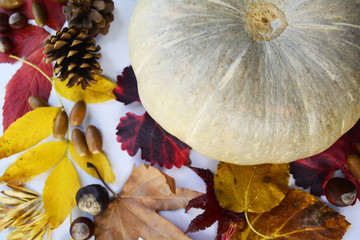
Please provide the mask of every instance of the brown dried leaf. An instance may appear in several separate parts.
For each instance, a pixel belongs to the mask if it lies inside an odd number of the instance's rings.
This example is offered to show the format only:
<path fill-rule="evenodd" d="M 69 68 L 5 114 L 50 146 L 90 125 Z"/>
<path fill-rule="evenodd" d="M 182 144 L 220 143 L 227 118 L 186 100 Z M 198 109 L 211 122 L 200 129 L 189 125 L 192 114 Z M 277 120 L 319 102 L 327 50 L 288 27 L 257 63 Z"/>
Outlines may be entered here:
<path fill-rule="evenodd" d="M 257 213 L 248 213 L 249 219 L 253 228 L 259 233 L 266 236 L 275 236 L 271 239 L 282 240 L 333 240 L 342 239 L 343 236 L 350 224 L 345 220 L 345 217 L 339 214 L 327 206 L 325 203 L 321 202 L 312 195 L 300 190 L 291 189 L 287 194 L 283 201 L 276 207 L 265 213 L 255 214 Z M 258 235 L 249 227 L 243 232 L 236 231 L 232 238 L 235 240 L 259 240 L 264 238 Z"/>
<path fill-rule="evenodd" d="M 259 213 L 268 211 L 279 204 L 288 190 L 289 170 L 289 164 L 267 164 L 248 166 L 238 165 L 220 162 L 217 168 L 217 173 L 214 178 L 216 196 L 221 206 L 228 210 L 236 212 L 255 212 Z"/>
<path fill-rule="evenodd" d="M 117 195 L 104 212 L 94 218 L 95 228 L 95 236 L 97 240 L 108 240 L 112 239 L 127 240 L 136 240 L 140 237 L 144 239 L 153 239 L 160 240 L 164 239 L 181 240 L 189 239 L 185 234 L 172 223 L 160 216 L 156 211 L 165 210 L 174 210 L 183 208 L 187 205 L 188 201 L 200 195 L 200 193 L 186 189 L 176 188 L 173 180 L 169 181 L 169 177 L 155 168 L 144 164 L 139 167 L 134 166 L 133 170 L 121 193 Z"/>

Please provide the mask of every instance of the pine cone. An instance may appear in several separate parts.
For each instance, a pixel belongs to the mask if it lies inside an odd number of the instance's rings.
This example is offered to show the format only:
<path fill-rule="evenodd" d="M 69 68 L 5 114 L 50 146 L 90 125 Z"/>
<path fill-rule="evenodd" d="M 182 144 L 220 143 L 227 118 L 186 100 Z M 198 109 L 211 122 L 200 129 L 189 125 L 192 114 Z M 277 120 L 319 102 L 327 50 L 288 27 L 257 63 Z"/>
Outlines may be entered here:
<path fill-rule="evenodd" d="M 63 11 L 66 17 L 69 27 L 84 28 L 89 30 L 89 34 L 96 36 L 99 32 L 104 35 L 108 34 L 110 24 L 114 19 L 112 12 L 114 9 L 114 4 L 112 0 L 69 0 L 68 5 L 63 7 Z"/>
<path fill-rule="evenodd" d="M 97 60 L 101 58 L 101 54 L 97 53 L 100 49 L 100 46 L 95 46 L 95 42 L 92 35 L 88 35 L 88 30 L 84 29 L 77 29 L 65 27 L 55 35 L 45 41 L 45 49 L 43 53 L 47 56 L 43 59 L 47 63 L 55 60 L 56 62 L 54 66 L 54 74 L 58 76 L 61 81 L 68 79 L 67 87 L 71 87 L 76 84 L 81 86 L 84 91 L 91 83 L 95 83 L 94 76 L 96 74 L 103 73 Z"/>

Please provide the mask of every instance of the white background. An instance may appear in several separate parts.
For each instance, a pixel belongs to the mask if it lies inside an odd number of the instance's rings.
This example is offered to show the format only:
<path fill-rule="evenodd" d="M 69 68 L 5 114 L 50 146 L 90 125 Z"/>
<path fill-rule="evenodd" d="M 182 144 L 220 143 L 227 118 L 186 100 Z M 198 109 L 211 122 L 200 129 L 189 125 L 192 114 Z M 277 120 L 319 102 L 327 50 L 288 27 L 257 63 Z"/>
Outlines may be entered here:
<path fill-rule="evenodd" d="M 116 192 L 120 192 L 121 189 L 132 170 L 133 164 L 141 165 L 144 161 L 140 160 L 140 152 L 134 157 L 130 157 L 126 151 L 122 151 L 120 144 L 116 140 L 116 128 L 121 117 L 125 116 L 126 112 L 132 112 L 136 114 L 141 114 L 145 111 L 140 104 L 136 103 L 126 106 L 119 102 L 113 100 L 105 103 L 91 104 L 87 104 L 87 114 L 80 128 L 85 129 L 88 125 L 92 124 L 98 127 L 102 133 L 104 144 L 103 150 L 109 160 L 116 177 L 115 183 L 108 185 Z M 127 30 L 132 12 L 136 4 L 137 0 L 115 0 L 114 22 L 112 22 L 109 34 L 105 36 L 98 36 L 96 40 L 101 47 L 102 58 L 100 62 L 106 76 L 116 82 L 116 75 L 120 75 L 125 67 L 130 65 L 129 55 L 127 45 Z M 205 192 L 205 185 L 201 179 L 188 168 L 185 167 L 180 169 L 174 168 L 170 170 L 163 168 L 158 168 L 175 178 L 177 187 L 183 187 L 202 192 Z M 331 207 L 345 216 L 348 221 L 352 224 L 343 239 L 348 240 L 356 240 L 360 239 L 360 203 L 355 204 L 357 205 L 344 208 Z M 192 219 L 202 212 L 201 210 L 190 210 L 187 215 L 183 209 L 173 212 L 161 212 L 161 215 L 170 220 L 184 232 Z M 4 102 L 5 90 L 5 86 L 12 76 L 21 65 L 21 63 L 17 63 L 13 65 L 5 64 L 0 64 L 0 102 L 2 107 Z M 217 162 L 206 158 L 193 151 L 190 154 L 193 166 L 211 169 L 214 173 L 216 170 Z M 217 224 L 216 224 L 204 231 L 188 234 L 191 239 L 197 240 L 214 239 L 216 234 Z M 52 232 L 52 239 L 61 240 L 70 239 L 68 232 L 70 224 L 69 217 L 58 229 Z M 29 188 L 41 193 L 46 179 L 49 174 L 48 172 L 38 176 L 26 185 Z M 89 184 L 100 183 L 98 180 L 86 174 L 74 164 L 80 176 L 82 185 L 84 186 Z M 0 174 L 2 175 L 6 168 L 15 161 L 17 155 L 0 161 Z M 51 106 L 60 106 L 57 98 L 52 90 L 49 102 Z M 80 212 L 76 206 L 72 212 L 73 220 L 79 216 L 90 216 Z M 68 113 L 69 113 L 74 103 L 63 98 L 63 102 Z M 0 239 L 6 239 L 9 230 L 0 232 Z M 0 124 L 2 129 L 2 117 L 0 117 Z M 292 179 L 289 185 L 293 186 Z M 51 141 L 50 137 L 45 141 Z M 4 189 L 2 185 L 0 189 Z"/>

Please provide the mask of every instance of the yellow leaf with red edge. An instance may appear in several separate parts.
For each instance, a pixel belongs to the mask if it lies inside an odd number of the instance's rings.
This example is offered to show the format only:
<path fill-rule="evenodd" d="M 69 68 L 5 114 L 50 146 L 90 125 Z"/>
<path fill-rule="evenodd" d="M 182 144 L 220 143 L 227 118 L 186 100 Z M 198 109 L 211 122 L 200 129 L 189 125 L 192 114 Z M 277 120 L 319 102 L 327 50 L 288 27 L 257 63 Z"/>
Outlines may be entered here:
<path fill-rule="evenodd" d="M 115 180 L 115 175 L 112 170 L 109 164 L 108 160 L 105 155 L 101 152 L 97 154 L 92 154 L 86 155 L 82 157 L 77 154 L 72 143 L 73 142 L 69 142 L 69 149 L 70 155 L 74 162 L 82 169 L 87 173 L 92 176 L 98 178 L 98 176 L 93 168 L 88 168 L 87 165 L 88 162 L 92 163 L 97 169 L 98 170 L 100 175 L 103 179 L 106 182 L 113 183 Z"/>
<path fill-rule="evenodd" d="M 76 85 L 70 88 L 66 87 L 67 81 L 61 81 L 55 78 L 54 79 L 54 86 L 57 92 L 63 97 L 72 101 L 76 102 L 81 100 L 87 103 L 97 103 L 104 102 L 109 100 L 116 99 L 113 93 L 113 89 L 118 86 L 117 85 L 104 77 L 105 76 L 95 75 L 94 79 L 97 81 L 95 84 L 92 84 L 84 90 L 80 86 Z"/>
<path fill-rule="evenodd" d="M 265 236 L 274 237 L 270 239 L 303 240 L 307 239 L 316 240 L 340 240 L 343 236 L 350 225 L 345 219 L 345 217 L 339 214 L 312 195 L 300 190 L 293 189 L 288 191 L 287 195 L 278 206 L 265 213 L 248 213 L 249 221 L 254 230 Z M 231 240 L 259 240 L 264 238 L 257 234 L 249 227 L 242 232 L 238 231 L 232 236 Z"/>
<path fill-rule="evenodd" d="M 289 164 L 267 164 L 247 166 L 242 165 L 238 165 L 220 162 L 217 168 L 217 172 L 214 178 L 216 196 L 221 206 L 226 209 L 235 212 L 265 212 L 276 206 L 281 202 L 289 188 L 288 189 L 289 173 Z"/>
<path fill-rule="evenodd" d="M 34 177 L 40 174 L 49 170 L 57 164 L 65 156 L 67 143 L 64 141 L 58 141 L 54 142 L 49 142 L 41 144 L 31 149 L 18 157 L 16 161 L 8 167 L 3 175 L 0 180 L 6 182 L 10 184 L 19 185 L 31 180 Z"/>
<path fill-rule="evenodd" d="M 49 218 L 50 224 L 50 229 L 55 229 L 62 224 L 76 204 L 75 196 L 80 187 L 79 177 L 75 169 L 66 154 L 64 159 L 60 161 L 60 162 L 52 172 L 47 179 L 43 191 L 43 200 L 45 212 Z"/>
<path fill-rule="evenodd" d="M 57 115 L 61 109 L 56 107 L 41 107 L 27 113 L 10 125 L 5 132 L 0 138 L 0 159 L 5 158 L 28 149 L 33 146 L 37 144 L 42 140 L 46 138 L 52 134 L 53 130 L 54 120 Z"/>

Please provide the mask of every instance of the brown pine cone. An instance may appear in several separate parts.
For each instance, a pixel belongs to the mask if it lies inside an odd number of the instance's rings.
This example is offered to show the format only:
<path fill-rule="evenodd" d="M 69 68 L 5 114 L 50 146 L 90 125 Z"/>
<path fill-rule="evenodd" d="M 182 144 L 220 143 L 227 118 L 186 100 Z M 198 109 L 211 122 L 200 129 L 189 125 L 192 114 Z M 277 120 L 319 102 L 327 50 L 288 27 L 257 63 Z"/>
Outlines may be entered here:
<path fill-rule="evenodd" d="M 109 30 L 110 24 L 114 19 L 112 12 L 114 9 L 114 4 L 112 0 L 69 0 L 68 5 L 63 7 L 63 11 L 66 17 L 69 27 L 83 28 L 88 29 L 89 33 L 95 36 L 99 33 L 106 35 Z"/>
<path fill-rule="evenodd" d="M 81 86 L 84 91 L 91 83 L 95 83 L 94 75 L 102 73 L 100 65 L 96 60 L 101 58 L 101 54 L 97 53 L 100 49 L 100 46 L 95 46 L 95 41 L 92 35 L 88 35 L 88 30 L 84 29 L 64 28 L 62 30 L 57 32 L 56 35 L 51 37 L 45 41 L 45 49 L 43 53 L 47 56 L 43 59 L 47 63 L 52 61 L 56 61 L 54 68 L 54 75 L 58 75 L 58 78 L 62 81 L 68 80 L 67 87 L 71 87 L 76 84 Z"/>

